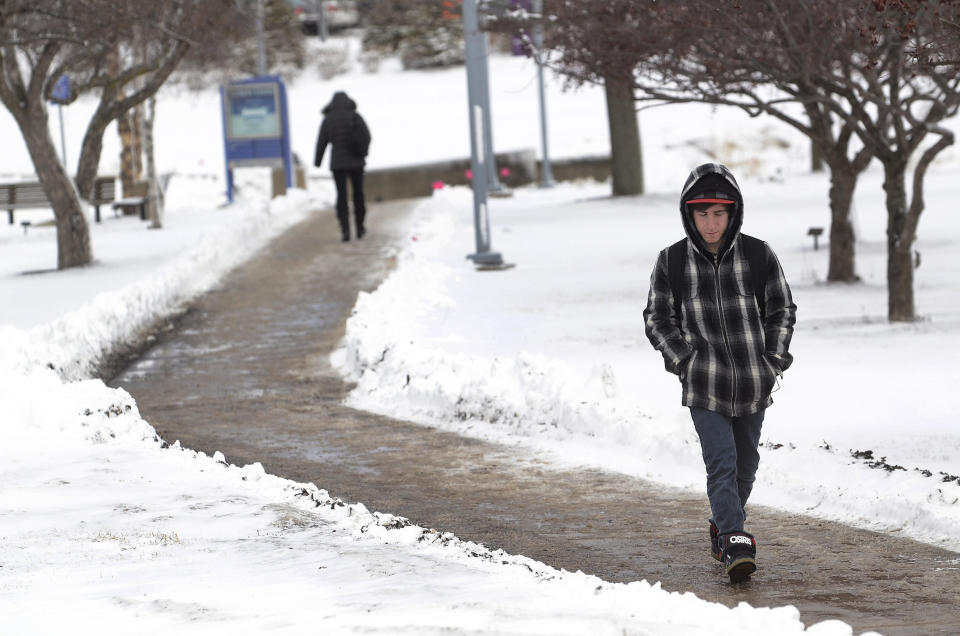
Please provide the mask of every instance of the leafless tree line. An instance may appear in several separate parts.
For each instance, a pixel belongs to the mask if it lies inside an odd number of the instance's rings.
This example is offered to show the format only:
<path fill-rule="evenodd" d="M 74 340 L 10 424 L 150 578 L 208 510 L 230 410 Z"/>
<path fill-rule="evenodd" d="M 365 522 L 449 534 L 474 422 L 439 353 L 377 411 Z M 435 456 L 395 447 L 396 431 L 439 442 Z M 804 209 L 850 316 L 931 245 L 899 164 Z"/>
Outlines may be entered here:
<path fill-rule="evenodd" d="M 575 83 L 604 83 L 623 87 L 638 105 L 701 102 L 738 108 L 752 116 L 772 116 L 806 135 L 829 167 L 831 220 L 829 282 L 856 282 L 854 229 L 849 212 L 858 177 L 874 159 L 883 166 L 888 238 L 888 316 L 891 321 L 911 321 L 916 318 L 913 293 L 914 245 L 918 223 L 924 208 L 924 176 L 935 157 L 954 142 L 954 133 L 942 124 L 960 108 L 960 12 L 960 0 L 614 0 L 589 4 L 575 0 L 546 0 L 542 22 L 546 29 L 545 47 L 554 67 Z M 497 28 L 528 27 L 542 17 L 520 11 Z"/>
<path fill-rule="evenodd" d="M 116 120 L 126 148 L 138 154 L 131 134 L 138 125 L 130 113 L 152 98 L 178 68 L 199 73 L 228 67 L 244 71 L 244 60 L 249 60 L 249 44 L 254 28 L 251 0 L 0 0 L 0 100 L 17 122 L 36 171 L 54 211 L 57 225 L 58 265 L 60 269 L 88 264 L 92 258 L 88 228 L 80 203 L 91 198 L 106 130 Z M 85 130 L 74 179 L 60 162 L 48 126 L 48 106 L 57 83 L 64 76 L 69 79 L 69 93 L 57 101 L 68 105 L 84 95 L 95 95 L 98 104 Z M 286 42 L 295 42 L 296 25 L 291 22 L 281 25 L 284 36 L 271 51 L 297 51 Z M 273 12 L 290 18 L 290 13 L 283 0 L 266 0 Z M 124 163 L 139 160 L 132 155 Z"/>

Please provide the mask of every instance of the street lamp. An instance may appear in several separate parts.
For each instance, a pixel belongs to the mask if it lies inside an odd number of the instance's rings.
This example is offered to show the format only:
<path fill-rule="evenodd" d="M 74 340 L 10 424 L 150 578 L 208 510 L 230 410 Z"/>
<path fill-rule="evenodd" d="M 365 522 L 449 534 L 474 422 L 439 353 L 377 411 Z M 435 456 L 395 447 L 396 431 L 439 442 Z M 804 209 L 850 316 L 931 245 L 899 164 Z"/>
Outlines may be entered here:
<path fill-rule="evenodd" d="M 533 36 L 535 60 L 537 64 L 540 114 L 540 123 L 542 152 L 541 187 L 553 187 L 555 183 L 552 173 L 549 157 L 545 97 L 543 65 L 543 28 L 542 24 L 543 14 L 543 0 L 532 0 L 532 10 L 540 17 L 540 22 L 535 28 Z"/>
<path fill-rule="evenodd" d="M 486 96 L 486 57 L 485 34 L 480 31 L 476 0 L 464 0 L 462 6 L 465 44 L 471 150 L 471 165 L 473 196 L 476 252 L 467 256 L 479 267 L 495 269 L 504 267 L 504 262 L 500 253 L 491 250 L 490 229 L 487 197 L 490 162 L 494 161 L 487 142 L 489 115 L 489 106 Z"/>

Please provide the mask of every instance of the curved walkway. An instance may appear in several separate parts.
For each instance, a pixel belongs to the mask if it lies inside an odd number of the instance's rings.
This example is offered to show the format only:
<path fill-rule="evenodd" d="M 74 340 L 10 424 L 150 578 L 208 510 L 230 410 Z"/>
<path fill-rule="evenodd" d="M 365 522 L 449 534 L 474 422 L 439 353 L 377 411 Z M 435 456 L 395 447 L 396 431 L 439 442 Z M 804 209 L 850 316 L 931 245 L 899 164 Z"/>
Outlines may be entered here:
<path fill-rule="evenodd" d="M 345 500 L 363 502 L 368 508 L 406 516 L 414 522 L 572 571 L 581 570 L 609 581 L 660 580 L 664 589 L 695 592 L 700 598 L 733 606 L 744 600 L 754 606 L 795 605 L 806 624 L 832 618 L 845 620 L 857 631 L 872 629 L 888 634 L 960 634 L 960 555 L 916 542 L 756 507 L 751 508 L 751 526 L 760 540 L 759 570 L 750 583 L 730 586 L 708 553 L 705 497 L 598 470 L 559 470 L 513 449 L 350 409 L 340 403 L 349 389 L 328 365 L 327 356 L 340 339 L 359 290 L 373 291 L 390 270 L 389 247 L 408 239 L 404 229 L 412 201 L 371 206 L 368 237 L 342 245 L 332 212 L 318 212 L 283 235 L 200 300 L 168 331 L 157 336 L 156 345 L 110 382 L 128 390 L 163 438 L 206 453 L 221 450 L 232 464 L 260 462 L 268 472 L 299 481 L 312 482 Z"/>

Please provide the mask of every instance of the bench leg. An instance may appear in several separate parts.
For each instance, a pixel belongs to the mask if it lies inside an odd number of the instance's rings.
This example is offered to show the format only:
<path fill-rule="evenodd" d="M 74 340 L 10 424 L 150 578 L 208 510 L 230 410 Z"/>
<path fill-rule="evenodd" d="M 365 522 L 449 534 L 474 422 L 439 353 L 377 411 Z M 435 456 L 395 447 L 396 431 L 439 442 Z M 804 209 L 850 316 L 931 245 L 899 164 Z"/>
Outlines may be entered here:
<path fill-rule="evenodd" d="M 101 220 L 100 211 L 100 207 L 98 203 L 96 206 L 95 204 L 95 222 L 100 224 Z"/>
<path fill-rule="evenodd" d="M 12 225 L 14 224 L 14 210 L 9 208 L 8 212 L 9 224 Z"/>
<path fill-rule="evenodd" d="M 145 202 L 140 204 L 140 218 L 141 220 L 145 220 L 147 219 L 146 212 L 146 207 Z"/>

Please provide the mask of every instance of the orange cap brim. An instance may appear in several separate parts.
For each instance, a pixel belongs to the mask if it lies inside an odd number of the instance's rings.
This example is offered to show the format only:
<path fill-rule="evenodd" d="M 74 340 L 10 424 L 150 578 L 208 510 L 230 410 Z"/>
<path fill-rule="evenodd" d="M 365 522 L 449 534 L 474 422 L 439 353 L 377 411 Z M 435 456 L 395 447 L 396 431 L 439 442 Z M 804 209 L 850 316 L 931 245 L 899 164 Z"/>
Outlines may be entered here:
<path fill-rule="evenodd" d="M 721 204 L 731 204 L 736 203 L 732 200 L 727 199 L 707 198 L 700 198 L 698 199 L 693 199 L 686 202 L 688 204 L 704 203 Z"/>

